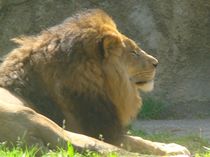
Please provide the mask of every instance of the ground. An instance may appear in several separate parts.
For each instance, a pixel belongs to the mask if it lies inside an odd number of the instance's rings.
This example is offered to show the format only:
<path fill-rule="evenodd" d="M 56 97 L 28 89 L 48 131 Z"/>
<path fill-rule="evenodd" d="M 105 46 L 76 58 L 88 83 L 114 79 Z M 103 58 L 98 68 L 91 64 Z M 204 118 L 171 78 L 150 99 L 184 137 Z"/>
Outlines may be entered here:
<path fill-rule="evenodd" d="M 210 119 L 199 119 L 194 120 L 182 119 L 180 120 L 142 120 L 134 122 L 133 127 L 136 130 L 141 130 L 146 132 L 150 134 L 161 133 L 165 133 L 174 134 L 178 136 L 187 135 L 196 135 L 203 138 L 208 140 L 209 142 L 210 140 Z"/>
<path fill-rule="evenodd" d="M 188 148 L 192 155 L 196 157 L 210 157 L 210 119 L 196 119 L 192 120 L 186 119 L 181 119 L 179 120 L 142 120 L 134 122 L 133 127 L 132 125 L 131 133 L 138 135 L 150 140 L 154 141 L 158 141 L 166 143 L 176 143 L 184 146 Z"/>

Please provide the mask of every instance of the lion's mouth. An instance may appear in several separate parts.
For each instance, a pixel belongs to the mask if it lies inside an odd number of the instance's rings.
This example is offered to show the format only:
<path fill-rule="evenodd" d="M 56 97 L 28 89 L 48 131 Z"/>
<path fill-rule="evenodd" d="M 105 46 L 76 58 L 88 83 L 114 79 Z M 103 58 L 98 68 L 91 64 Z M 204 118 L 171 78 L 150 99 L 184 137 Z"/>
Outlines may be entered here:
<path fill-rule="evenodd" d="M 149 79 L 151 80 L 144 80 L 136 78 L 130 78 L 130 81 L 134 83 L 136 85 L 143 85 L 151 82 L 154 80 Z"/>
<path fill-rule="evenodd" d="M 142 85 L 150 82 L 152 81 L 138 81 L 134 83 L 137 85 Z"/>
<path fill-rule="evenodd" d="M 153 90 L 154 84 L 154 80 L 150 80 L 146 81 L 135 81 L 134 83 L 137 87 L 139 89 L 145 92 L 147 92 Z"/>

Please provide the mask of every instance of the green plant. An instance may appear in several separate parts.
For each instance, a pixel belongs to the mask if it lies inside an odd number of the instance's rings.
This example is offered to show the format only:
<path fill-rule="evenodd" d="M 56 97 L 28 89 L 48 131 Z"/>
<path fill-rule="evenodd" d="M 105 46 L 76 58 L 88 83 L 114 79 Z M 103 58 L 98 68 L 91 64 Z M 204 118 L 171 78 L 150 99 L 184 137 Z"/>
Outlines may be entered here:
<path fill-rule="evenodd" d="M 21 142 L 18 139 L 18 142 L 10 148 L 8 147 L 8 143 L 6 142 L 0 143 L 0 157 L 34 157 L 38 156 L 47 157 L 118 157 L 117 153 L 112 152 L 105 155 L 104 154 L 102 155 L 96 152 L 88 150 L 85 150 L 81 153 L 76 152 L 72 145 L 69 143 L 67 143 L 67 149 L 59 148 L 56 149 L 58 150 L 52 150 L 44 151 L 39 148 L 35 146 L 30 148 L 26 148 L 22 147 L 23 142 Z M 21 143 L 21 147 L 20 144 L 20 142 Z"/>
<path fill-rule="evenodd" d="M 197 153 L 196 152 L 195 157 L 210 157 L 210 151 L 203 153 Z"/>
<path fill-rule="evenodd" d="M 24 148 L 24 149 L 18 146 L 13 145 L 11 148 L 8 147 L 6 142 L 2 142 L 4 143 L 0 143 L 0 156 L 3 157 L 24 157 L 22 156 L 27 157 L 35 157 L 39 149 L 37 147 L 27 148 L 29 147 Z"/>
<path fill-rule="evenodd" d="M 143 101 L 143 105 L 141 110 L 138 116 L 139 118 L 144 119 L 159 119 L 163 118 L 163 113 L 166 106 L 164 103 L 159 100 L 156 100 L 152 98 L 148 97 L 149 98 L 144 98 Z"/>

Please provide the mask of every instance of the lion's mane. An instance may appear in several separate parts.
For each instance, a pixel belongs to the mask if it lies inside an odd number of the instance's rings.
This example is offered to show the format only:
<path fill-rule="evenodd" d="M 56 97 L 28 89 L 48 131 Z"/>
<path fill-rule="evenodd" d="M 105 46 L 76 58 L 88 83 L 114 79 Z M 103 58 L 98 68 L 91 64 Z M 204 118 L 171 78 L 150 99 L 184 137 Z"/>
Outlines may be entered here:
<path fill-rule="evenodd" d="M 70 130 L 92 136 L 97 138 L 102 135 L 105 141 L 115 142 L 120 136 L 124 129 L 136 115 L 141 105 L 141 99 L 137 90 L 131 85 L 125 69 L 122 65 L 122 63 L 114 58 L 107 59 L 102 44 L 104 36 L 109 33 L 119 33 L 113 20 L 104 12 L 96 9 L 97 10 L 89 10 L 77 14 L 73 17 L 66 20 L 61 24 L 46 30 L 42 31 L 39 35 L 27 37 L 23 36 L 12 40 L 21 45 L 7 55 L 0 67 L 0 86 L 9 90 L 24 101 L 26 105 L 34 109 L 38 112 L 48 117 L 60 125 L 64 125 L 62 120 L 66 120 L 65 125 Z"/>

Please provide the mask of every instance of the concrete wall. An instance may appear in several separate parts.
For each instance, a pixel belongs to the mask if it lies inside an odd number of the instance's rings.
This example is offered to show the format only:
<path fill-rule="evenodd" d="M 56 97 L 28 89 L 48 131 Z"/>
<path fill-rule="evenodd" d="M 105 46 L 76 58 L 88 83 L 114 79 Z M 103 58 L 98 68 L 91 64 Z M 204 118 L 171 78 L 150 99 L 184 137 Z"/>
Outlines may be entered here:
<path fill-rule="evenodd" d="M 101 8 L 107 11 L 114 19 L 122 32 L 137 41 L 143 49 L 158 58 L 160 62 L 156 82 L 156 87 L 154 91 L 148 95 L 154 99 L 163 103 L 166 108 L 164 114 L 169 117 L 183 118 L 202 117 L 210 116 L 210 1 L 206 0 L 133 0 L 131 1 L 123 0 L 118 1 L 116 0 L 55 0 L 0 0 L 0 56 L 3 56 L 16 46 L 8 40 L 22 34 L 30 35 L 35 34 L 44 29 L 59 23 L 74 12 L 84 8 Z"/>

